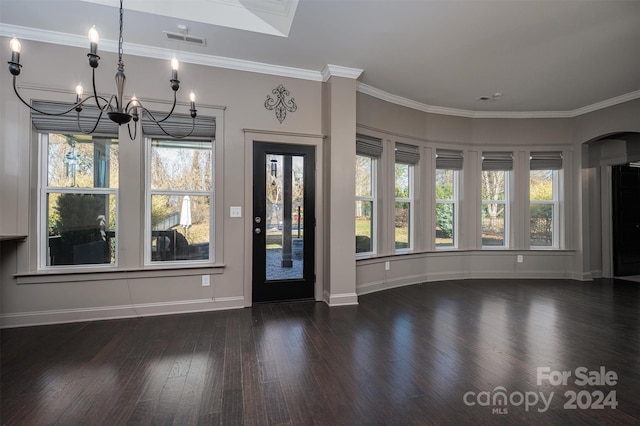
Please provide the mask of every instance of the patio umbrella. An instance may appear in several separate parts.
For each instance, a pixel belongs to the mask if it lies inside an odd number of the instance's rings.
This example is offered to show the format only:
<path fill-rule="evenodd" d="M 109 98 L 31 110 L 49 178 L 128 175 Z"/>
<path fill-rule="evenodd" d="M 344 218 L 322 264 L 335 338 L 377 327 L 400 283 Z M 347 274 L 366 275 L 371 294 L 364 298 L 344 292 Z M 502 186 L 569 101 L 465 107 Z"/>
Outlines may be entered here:
<path fill-rule="evenodd" d="M 185 230 L 192 225 L 192 221 L 191 216 L 190 197 L 187 195 L 183 197 L 183 198 L 180 216 L 180 224 Z"/>

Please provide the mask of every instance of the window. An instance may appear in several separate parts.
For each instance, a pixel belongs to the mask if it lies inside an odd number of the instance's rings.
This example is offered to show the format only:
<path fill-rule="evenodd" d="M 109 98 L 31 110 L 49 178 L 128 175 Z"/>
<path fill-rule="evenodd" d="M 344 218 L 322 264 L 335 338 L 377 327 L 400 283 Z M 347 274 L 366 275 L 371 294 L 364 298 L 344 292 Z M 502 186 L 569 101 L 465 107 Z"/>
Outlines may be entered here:
<path fill-rule="evenodd" d="M 411 226 L 412 212 L 413 190 L 412 186 L 413 176 L 413 168 L 410 164 L 395 163 L 395 250 L 405 250 L 411 248 Z"/>
<path fill-rule="evenodd" d="M 404 251 L 413 249 L 413 239 L 414 179 L 414 165 L 418 163 L 420 157 L 418 148 L 414 146 L 397 143 L 395 150 L 395 215 L 394 219 L 395 227 L 395 247 L 396 251 Z"/>
<path fill-rule="evenodd" d="M 356 203 L 355 208 L 356 254 L 373 254 L 376 250 L 376 226 L 377 218 L 376 191 L 377 181 L 376 177 L 377 163 L 377 159 L 381 156 L 383 148 L 381 139 L 358 134 L 356 137 L 356 178 L 355 187 Z"/>
<path fill-rule="evenodd" d="M 41 180 L 42 194 L 42 216 L 46 233 L 45 244 L 41 244 L 45 260 L 42 266 L 101 264 L 112 265 L 116 264 L 116 234 L 118 187 L 118 140 L 114 138 L 57 133 L 40 133 L 43 163 Z"/>
<path fill-rule="evenodd" d="M 559 180 L 559 171 L 562 167 L 562 156 L 560 152 L 531 152 L 529 185 L 530 191 L 530 247 L 558 247 L 558 224 L 559 200 L 558 196 Z"/>
<path fill-rule="evenodd" d="M 436 248 L 453 247 L 457 247 L 458 203 L 459 198 L 458 191 L 459 170 L 462 168 L 463 160 L 462 151 L 438 149 L 436 152 L 436 175 L 435 179 L 436 191 L 436 223 L 435 236 Z"/>
<path fill-rule="evenodd" d="M 376 160 L 367 156 L 356 155 L 356 208 L 355 217 L 356 239 L 356 253 L 374 253 L 374 220 L 375 212 L 374 208 L 375 204 L 375 166 Z"/>
<path fill-rule="evenodd" d="M 150 230 L 147 248 L 151 262 L 212 260 L 213 222 L 213 141 L 179 140 L 161 140 L 155 139 L 150 142 L 150 162 L 147 187 L 150 188 L 147 201 L 149 206 L 147 218 L 150 224 Z"/>
<path fill-rule="evenodd" d="M 510 172 L 513 167 L 512 152 L 483 152 L 481 179 L 482 204 L 481 217 L 481 224 L 482 246 L 487 247 L 508 247 L 509 211 L 510 204 L 509 195 Z"/>

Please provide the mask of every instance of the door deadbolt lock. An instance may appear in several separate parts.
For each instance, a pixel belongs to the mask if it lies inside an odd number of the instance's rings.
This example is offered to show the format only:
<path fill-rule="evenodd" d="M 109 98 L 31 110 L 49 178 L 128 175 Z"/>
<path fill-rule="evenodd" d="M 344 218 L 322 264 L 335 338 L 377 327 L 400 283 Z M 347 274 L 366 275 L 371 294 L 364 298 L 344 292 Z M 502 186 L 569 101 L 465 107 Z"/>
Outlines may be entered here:
<path fill-rule="evenodd" d="M 256 216 L 254 220 L 257 224 L 261 223 L 261 219 L 262 221 L 261 217 L 257 216 L 257 218 Z"/>

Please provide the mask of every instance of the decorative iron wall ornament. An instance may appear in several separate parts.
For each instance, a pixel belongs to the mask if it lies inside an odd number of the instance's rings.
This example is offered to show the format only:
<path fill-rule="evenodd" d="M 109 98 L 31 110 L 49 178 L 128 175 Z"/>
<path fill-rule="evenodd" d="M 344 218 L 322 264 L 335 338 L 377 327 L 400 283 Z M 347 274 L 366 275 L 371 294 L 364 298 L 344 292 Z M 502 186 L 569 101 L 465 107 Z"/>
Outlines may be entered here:
<path fill-rule="evenodd" d="M 291 94 L 281 83 L 278 87 L 272 90 L 272 94 L 276 95 L 275 99 L 268 95 L 264 105 L 267 110 L 275 110 L 276 117 L 281 124 L 287 116 L 287 112 L 294 112 L 298 109 L 293 97 L 288 100 L 284 99 Z"/>

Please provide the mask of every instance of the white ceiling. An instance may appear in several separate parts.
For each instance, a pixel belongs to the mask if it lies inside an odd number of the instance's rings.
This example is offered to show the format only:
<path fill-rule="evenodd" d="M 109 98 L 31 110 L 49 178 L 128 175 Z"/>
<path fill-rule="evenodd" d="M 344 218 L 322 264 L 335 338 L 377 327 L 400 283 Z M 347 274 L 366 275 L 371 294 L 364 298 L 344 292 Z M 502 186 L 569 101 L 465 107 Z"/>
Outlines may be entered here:
<path fill-rule="evenodd" d="M 184 61 L 320 80 L 323 69 L 330 64 L 364 71 L 359 79 L 361 91 L 421 109 L 464 115 L 499 113 L 538 116 L 567 116 L 599 106 L 640 97 L 640 0 L 498 0 L 440 0 L 299 0 L 287 37 L 280 21 L 280 35 L 270 35 L 178 18 L 170 12 L 176 4 L 201 21 L 213 22 L 210 8 L 213 3 L 240 3 L 265 22 L 275 6 L 284 8 L 282 19 L 293 2 L 285 0 L 135 0 L 139 3 L 152 3 L 172 17 L 125 9 L 124 53 L 169 58 L 175 53 Z M 100 31 L 102 48 L 114 49 L 118 28 L 117 8 L 85 1 L 61 0 L 0 0 L 0 34 L 85 46 L 87 30 L 94 24 Z M 194 46 L 165 39 L 164 31 L 179 32 L 178 25 L 186 26 L 190 34 L 206 38 L 206 46 Z M 484 102 L 476 99 L 482 96 L 490 97 L 497 91 L 504 96 Z M 255 10 L 261 3 L 272 7 Z M 10 54 L 5 46 L 3 56 Z"/>

